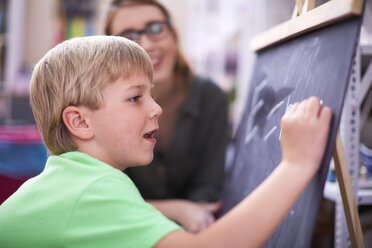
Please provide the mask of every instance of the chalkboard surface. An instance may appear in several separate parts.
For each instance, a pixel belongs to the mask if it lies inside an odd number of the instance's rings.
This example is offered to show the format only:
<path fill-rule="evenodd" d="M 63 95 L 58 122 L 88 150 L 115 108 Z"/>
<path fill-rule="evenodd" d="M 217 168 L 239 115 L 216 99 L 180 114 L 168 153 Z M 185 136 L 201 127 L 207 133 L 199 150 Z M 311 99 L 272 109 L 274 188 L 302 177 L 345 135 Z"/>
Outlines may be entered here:
<path fill-rule="evenodd" d="M 322 99 L 324 104 L 332 108 L 333 112 L 333 118 L 330 137 L 321 169 L 306 189 L 297 202 L 268 241 L 264 247 L 309 247 L 315 225 L 330 161 L 332 156 L 342 108 L 352 66 L 355 50 L 358 42 L 360 26 L 360 17 L 353 17 L 348 19 L 300 36 L 281 44 L 262 50 L 258 52 L 253 75 L 249 89 L 246 106 L 236 137 L 234 161 L 227 173 L 223 195 L 224 204 L 222 214 L 228 211 L 249 194 L 272 172 L 281 160 L 280 135 L 281 135 L 280 120 L 288 107 L 292 104 L 314 95 Z M 276 203 L 272 202 L 274 212 Z"/>

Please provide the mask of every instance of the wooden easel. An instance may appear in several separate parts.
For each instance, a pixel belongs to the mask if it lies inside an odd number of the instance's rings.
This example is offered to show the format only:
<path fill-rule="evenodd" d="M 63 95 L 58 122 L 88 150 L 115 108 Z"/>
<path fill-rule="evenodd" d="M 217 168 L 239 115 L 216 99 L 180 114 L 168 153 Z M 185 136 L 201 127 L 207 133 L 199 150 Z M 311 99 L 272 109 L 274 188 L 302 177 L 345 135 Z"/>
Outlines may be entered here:
<path fill-rule="evenodd" d="M 353 16 L 360 16 L 363 10 L 364 0 L 331 0 L 315 8 L 315 0 L 296 0 L 296 4 L 291 19 L 272 28 L 252 38 L 251 43 L 251 49 L 256 52 L 267 47 L 290 39 L 300 35 L 320 28 Z M 343 146 L 339 132 L 336 139 L 336 144 L 333 156 L 336 169 L 336 172 L 342 200 L 352 248 L 365 248 L 364 244 L 360 221 L 355 199 L 350 177 Z"/>
<path fill-rule="evenodd" d="M 342 199 L 347 224 L 351 242 L 352 247 L 359 248 L 364 248 L 363 234 L 362 231 L 357 207 L 354 195 L 354 193 L 350 177 L 346 159 L 344 149 L 341 138 L 340 131 L 338 131 L 333 157 L 335 166 L 338 183 Z M 292 14 L 292 18 L 299 16 L 309 11 L 315 7 L 315 0 L 296 0 L 296 5 Z"/>
<path fill-rule="evenodd" d="M 360 221 L 353 190 L 350 177 L 343 146 L 340 133 L 339 131 L 336 140 L 336 145 L 333 156 L 336 172 L 339 187 L 345 212 L 345 215 L 350 237 L 352 247 L 364 247 L 363 235 L 361 227 Z"/>
<path fill-rule="evenodd" d="M 292 15 L 292 18 L 302 15 L 302 14 L 307 12 L 315 7 L 315 0 L 296 0 L 296 4 Z"/>
<path fill-rule="evenodd" d="M 314 30 L 323 27 L 347 17 L 361 14 L 363 7 L 364 0 L 331 0 L 315 8 L 315 0 L 296 0 L 296 4 L 291 19 L 274 27 L 267 31 L 252 38 L 251 44 L 250 46 L 253 51 L 258 51 L 266 47 L 277 43 L 294 37 L 306 32 Z"/>

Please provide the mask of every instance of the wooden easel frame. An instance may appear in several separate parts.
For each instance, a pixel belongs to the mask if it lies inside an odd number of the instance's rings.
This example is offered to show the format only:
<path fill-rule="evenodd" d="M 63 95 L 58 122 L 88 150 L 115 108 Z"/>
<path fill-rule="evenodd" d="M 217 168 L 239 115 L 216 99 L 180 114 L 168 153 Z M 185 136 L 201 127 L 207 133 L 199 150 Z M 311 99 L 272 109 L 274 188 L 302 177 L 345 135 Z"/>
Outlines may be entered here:
<path fill-rule="evenodd" d="M 349 172 L 343 145 L 341 137 L 340 131 L 337 132 L 336 142 L 333 156 L 337 178 L 342 200 L 348 229 L 351 242 L 351 246 L 357 248 L 365 248 L 362 230 L 359 216 Z M 315 7 L 315 0 L 296 0 L 296 6 L 293 13 L 292 18 L 302 15 L 311 10 Z M 358 9 L 363 7 L 362 1 L 359 1 L 358 5 L 357 3 Z M 355 11 L 356 7 L 351 6 Z"/>
<path fill-rule="evenodd" d="M 359 217 L 358 210 L 355 199 L 350 177 L 343 146 L 340 133 L 339 131 L 336 138 L 336 144 L 333 156 L 336 172 L 339 187 L 345 212 L 345 215 L 350 237 L 352 247 L 361 248 L 365 247 L 364 244 L 362 231 Z"/>
<path fill-rule="evenodd" d="M 315 0 L 296 0 L 296 4 L 292 18 L 290 20 L 278 25 L 267 31 L 252 38 L 250 46 L 253 51 L 257 51 L 274 44 L 297 36 L 304 33 L 323 27 L 354 15 L 361 15 L 363 8 L 364 0 L 331 0 L 315 8 Z"/>
<path fill-rule="evenodd" d="M 284 41 L 302 34 L 322 27 L 349 17 L 355 15 L 361 15 L 363 8 L 364 0 L 331 0 L 315 8 L 315 0 L 296 0 L 296 4 L 292 16 L 291 20 L 283 23 L 261 34 L 254 37 L 251 42 L 251 50 L 257 51 L 280 42 Z M 336 172 L 344 209 L 347 224 L 352 247 L 355 248 L 365 248 L 364 244 L 363 235 L 353 189 L 347 164 L 344 149 L 339 131 L 336 138 L 336 143 L 333 156 Z"/>
<path fill-rule="evenodd" d="M 351 242 L 351 246 L 357 248 L 364 248 L 364 242 L 363 237 L 358 210 L 355 199 L 354 194 L 346 159 L 343 145 L 340 133 L 338 130 L 336 141 L 333 157 L 335 166 L 338 183 L 340 190 L 342 200 L 345 213 L 346 220 Z M 295 18 L 304 14 L 311 10 L 315 7 L 315 0 L 296 0 L 296 5 L 293 13 L 292 18 Z M 359 1 L 358 8 L 363 6 Z"/>

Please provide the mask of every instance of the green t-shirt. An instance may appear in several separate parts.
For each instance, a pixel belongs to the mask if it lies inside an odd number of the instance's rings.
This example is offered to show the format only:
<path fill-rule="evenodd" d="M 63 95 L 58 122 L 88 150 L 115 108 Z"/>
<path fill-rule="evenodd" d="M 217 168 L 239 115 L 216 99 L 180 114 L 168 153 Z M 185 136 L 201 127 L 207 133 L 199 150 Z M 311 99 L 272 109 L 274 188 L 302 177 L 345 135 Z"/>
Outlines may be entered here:
<path fill-rule="evenodd" d="M 144 201 L 132 181 L 122 172 L 98 160 L 78 151 L 74 151 L 57 156 L 50 156 L 43 172 L 39 175 L 29 180 L 21 186 L 19 190 L 0 206 L 0 247 L 87 247 L 91 248 L 98 247 L 151 247 L 166 235 L 175 230 L 181 229 L 178 225 L 169 220 L 149 204 Z"/>

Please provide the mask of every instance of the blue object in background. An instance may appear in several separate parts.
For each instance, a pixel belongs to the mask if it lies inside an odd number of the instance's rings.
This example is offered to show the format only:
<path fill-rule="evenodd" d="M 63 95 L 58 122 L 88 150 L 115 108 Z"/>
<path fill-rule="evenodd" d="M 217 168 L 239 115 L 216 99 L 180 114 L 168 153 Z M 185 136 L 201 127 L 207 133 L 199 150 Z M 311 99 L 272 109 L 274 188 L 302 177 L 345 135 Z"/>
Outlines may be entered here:
<path fill-rule="evenodd" d="M 43 143 L 29 144 L 3 143 L 0 143 L 0 174 L 8 177 L 17 179 L 22 178 L 29 178 L 34 176 L 40 173 L 43 169 L 45 165 L 48 155 L 47 151 Z"/>
<path fill-rule="evenodd" d="M 372 148 L 370 148 L 363 144 L 361 144 L 360 151 L 360 153 L 361 163 L 366 166 L 369 176 L 372 176 Z"/>
<path fill-rule="evenodd" d="M 11 195 L 28 179 L 37 175 L 44 169 L 48 154 L 47 150 L 43 143 L 39 132 L 36 125 L 20 125 L 16 126 L 0 126 L 0 205 Z"/>
<path fill-rule="evenodd" d="M 327 176 L 327 180 L 330 182 L 336 182 L 337 176 L 335 170 L 329 170 Z"/>

